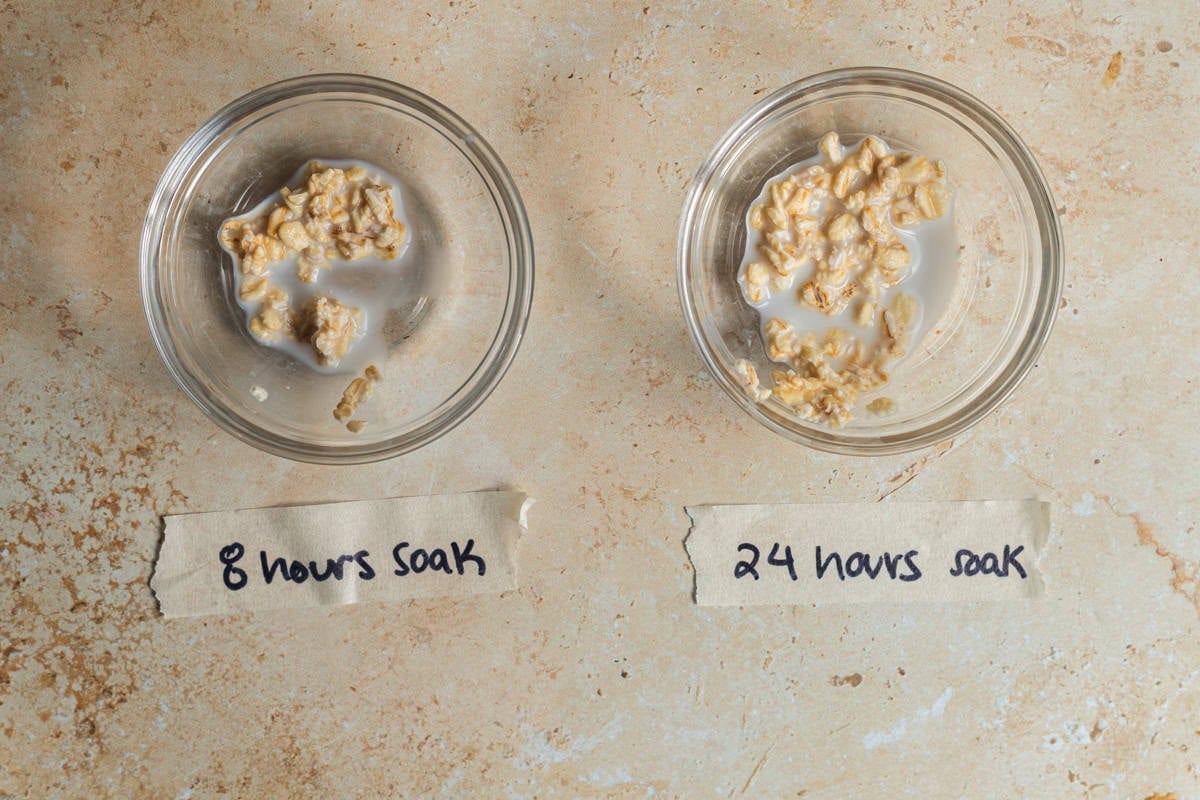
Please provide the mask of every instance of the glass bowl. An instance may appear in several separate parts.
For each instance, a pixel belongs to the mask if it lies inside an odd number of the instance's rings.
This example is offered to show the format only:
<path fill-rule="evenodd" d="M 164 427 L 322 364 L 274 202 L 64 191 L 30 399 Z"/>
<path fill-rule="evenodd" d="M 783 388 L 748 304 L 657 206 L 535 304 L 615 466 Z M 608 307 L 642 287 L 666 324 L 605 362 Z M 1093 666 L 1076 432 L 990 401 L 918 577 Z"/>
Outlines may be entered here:
<path fill-rule="evenodd" d="M 880 455 L 913 450 L 955 437 L 995 409 L 1016 387 L 1034 363 L 1048 337 L 1058 305 L 1063 278 L 1063 254 L 1060 227 L 1047 184 L 1034 158 L 1012 128 L 982 102 L 950 84 L 917 73 L 887 68 L 856 68 L 826 72 L 791 84 L 757 103 L 723 135 L 696 175 L 685 201 L 678 238 L 677 267 L 683 311 L 693 340 L 713 378 L 743 410 L 776 433 L 818 449 L 845 454 Z M 893 371 L 885 393 L 899 405 L 895 413 L 882 418 L 859 409 L 846 426 L 835 429 L 801 419 L 775 397 L 757 403 L 734 371 L 739 358 L 754 365 L 762 381 L 781 366 L 766 358 L 757 312 L 743 300 L 736 280 L 746 241 L 746 213 L 768 180 L 791 165 L 815 155 L 821 135 L 836 130 L 847 144 L 876 133 L 891 145 L 945 161 L 953 194 L 954 223 L 959 251 L 956 281 L 949 309 Z"/>
<path fill-rule="evenodd" d="M 320 463 L 362 463 L 396 456 L 431 442 L 468 417 L 498 384 L 517 351 L 528 318 L 533 288 L 533 249 L 527 218 L 518 191 L 503 164 L 484 139 L 452 111 L 417 91 L 374 77 L 334 74 L 293 78 L 258 89 L 227 105 L 192 134 L 168 163 L 150 202 L 142 234 L 140 264 L 143 301 L 153 339 L 170 373 L 189 397 L 221 427 L 250 444 L 280 456 Z M 222 220 L 246 211 L 280 188 L 306 161 L 313 159 L 362 159 L 398 177 L 411 239 L 386 287 L 388 311 L 381 322 L 387 356 L 379 365 L 383 378 L 355 415 L 368 424 L 359 434 L 351 432 L 331 414 L 353 374 L 325 374 L 251 338 L 234 292 L 234 260 L 218 246 L 217 231 Z"/>

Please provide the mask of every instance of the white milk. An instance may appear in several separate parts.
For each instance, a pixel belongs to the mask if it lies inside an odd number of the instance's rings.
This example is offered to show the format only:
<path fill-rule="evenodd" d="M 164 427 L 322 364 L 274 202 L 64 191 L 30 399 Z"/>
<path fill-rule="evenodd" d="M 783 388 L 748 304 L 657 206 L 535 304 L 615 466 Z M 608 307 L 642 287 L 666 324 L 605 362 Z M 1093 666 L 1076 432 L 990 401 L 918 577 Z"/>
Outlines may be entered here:
<path fill-rule="evenodd" d="M 911 258 L 908 275 L 896 285 L 880 292 L 879 308 L 886 308 L 898 292 L 916 296 L 920 306 L 918 321 L 905 358 L 922 349 L 932 349 L 932 342 L 925 341 L 949 309 L 956 277 L 957 245 L 953 221 L 952 193 L 946 211 L 940 218 L 905 228 L 893 227 L 898 237 L 907 248 Z M 766 324 L 771 318 L 779 318 L 792 325 L 798 333 L 811 332 L 819 338 L 832 328 L 843 328 L 872 348 L 881 336 L 881 325 L 878 320 L 873 328 L 860 328 L 853 319 L 858 303 L 854 300 L 839 314 L 829 316 L 802 302 L 797 291 L 808 279 L 801 269 L 790 288 L 771 291 L 771 296 L 763 303 L 749 303 L 759 312 L 763 341 L 767 341 Z M 822 164 L 826 158 L 820 154 L 789 167 L 765 182 L 763 191 L 752 204 L 751 208 L 765 202 L 769 204 L 768 186 L 815 164 Z M 763 240 L 762 234 L 750 226 L 748 209 L 746 217 L 747 241 L 739 276 L 750 263 L 762 260 L 757 248 Z M 856 142 L 843 148 L 848 152 L 857 150 Z"/>
<path fill-rule="evenodd" d="M 307 180 L 309 163 L 314 160 L 324 166 L 345 169 L 355 166 L 363 167 L 370 179 L 379 184 L 389 186 L 396 219 L 405 226 L 406 234 L 397 256 L 391 260 L 370 256 L 351 261 L 332 259 L 323 262 L 315 282 L 307 284 L 298 278 L 296 266 L 299 253 L 290 253 L 287 258 L 270 264 L 266 273 L 269 283 L 287 292 L 291 308 L 299 312 L 316 294 L 330 295 L 345 305 L 360 308 L 362 337 L 353 344 L 337 366 L 319 364 L 315 350 L 310 343 L 283 336 L 276 341 L 255 340 L 260 344 L 280 350 L 314 370 L 325 373 L 358 373 L 371 363 L 382 364 L 388 353 L 385 329 L 392 335 L 414 326 L 428 305 L 430 288 L 413 258 L 407 256 L 414 235 L 405 214 L 400 183 L 395 177 L 364 161 L 315 158 L 305 163 L 286 184 L 290 188 L 303 188 Z M 222 247 L 234 260 L 235 298 L 245 314 L 247 325 L 259 309 L 259 302 L 242 302 L 236 293 L 243 279 L 237 254 Z M 248 211 L 238 214 L 238 219 L 266 215 L 276 205 L 283 203 L 282 194 L 276 192 Z"/>

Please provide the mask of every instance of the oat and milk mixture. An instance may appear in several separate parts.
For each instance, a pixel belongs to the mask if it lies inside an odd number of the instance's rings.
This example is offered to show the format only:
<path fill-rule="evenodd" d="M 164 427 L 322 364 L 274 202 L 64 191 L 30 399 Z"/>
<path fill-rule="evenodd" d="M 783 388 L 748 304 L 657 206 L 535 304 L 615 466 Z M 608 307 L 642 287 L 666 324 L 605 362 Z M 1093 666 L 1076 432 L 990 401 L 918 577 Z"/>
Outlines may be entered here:
<path fill-rule="evenodd" d="M 772 178 L 748 214 L 748 244 L 738 279 L 744 299 L 759 311 L 768 358 L 789 366 L 771 373 L 771 389 L 761 386 L 754 366 L 744 360 L 735 365 L 740 378 L 757 402 L 777 398 L 802 418 L 838 427 L 850 420 L 861 396 L 886 385 L 890 368 L 921 340 L 922 326 L 936 322 L 936 307 L 948 300 L 956 255 L 944 165 L 909 152 L 891 150 L 881 139 L 870 135 L 853 147 L 842 147 L 836 132 L 821 138 L 819 155 Z M 892 398 L 877 397 L 865 406 L 871 413 L 888 414 L 897 408 Z"/>
<path fill-rule="evenodd" d="M 344 360 L 371 328 L 380 326 L 361 301 L 337 296 L 323 285 L 326 274 L 341 269 L 378 268 L 396 260 L 407 245 L 407 228 L 395 192 L 396 182 L 381 170 L 361 161 L 309 161 L 286 187 L 245 214 L 222 222 L 219 234 L 220 245 L 236 260 L 235 282 L 238 299 L 247 317 L 247 328 L 257 341 L 286 351 L 318 371 L 342 371 Z M 347 412 L 345 397 L 333 415 L 342 422 L 365 397 L 371 383 L 379 379 L 378 369 L 372 365 L 367 368 L 368 377 Z M 354 433 L 362 429 L 362 421 L 350 421 L 347 425 Z"/>

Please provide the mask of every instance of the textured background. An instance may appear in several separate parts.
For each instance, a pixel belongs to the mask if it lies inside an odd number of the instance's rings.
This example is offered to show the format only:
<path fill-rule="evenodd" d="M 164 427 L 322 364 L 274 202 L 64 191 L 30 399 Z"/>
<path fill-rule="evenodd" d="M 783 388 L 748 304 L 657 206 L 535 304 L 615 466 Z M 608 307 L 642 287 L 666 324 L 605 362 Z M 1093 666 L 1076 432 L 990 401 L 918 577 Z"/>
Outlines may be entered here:
<path fill-rule="evenodd" d="M 1200 797 L 1200 667 L 1197 508 L 1197 301 L 1200 27 L 1185 3 L 1078 3 L 1049 14 L 1042 3 L 853 2 L 829 4 L 578 3 L 296 4 L 128 3 L 0 4 L 0 387 L 0 795 L 43 797 L 379 796 L 478 797 L 1144 797 L 1158 791 Z M 136 242 L 149 193 L 169 155 L 212 110 L 250 89 L 291 74 L 338 70 L 374 73 L 427 91 L 461 113 L 489 138 L 515 175 L 531 214 L 539 271 L 530 332 L 507 379 L 471 420 L 428 448 L 385 464 L 335 469 L 300 465 L 263 455 L 216 430 L 172 384 L 149 341 L 138 300 Z M 906 457 L 865 460 L 824 455 L 786 444 L 739 413 L 704 374 L 678 315 L 673 267 L 675 226 L 688 178 L 722 129 L 765 92 L 822 69 L 869 63 L 923 70 L 974 91 L 1011 121 L 1043 163 L 1062 213 L 1070 267 L 1058 324 L 1040 364 L 1005 407 L 955 442 Z M 512 484 L 539 498 L 522 551 L 523 588 L 507 596 L 164 622 L 147 587 L 162 513 L 492 488 Z M 1037 497 L 1054 502 L 1053 537 L 1045 564 L 1054 599 L 1032 605 L 705 609 L 691 604 L 683 505 L 696 502 L 913 500 Z M 1124 66 L 1109 86 L 1103 74 L 1117 51 Z"/>

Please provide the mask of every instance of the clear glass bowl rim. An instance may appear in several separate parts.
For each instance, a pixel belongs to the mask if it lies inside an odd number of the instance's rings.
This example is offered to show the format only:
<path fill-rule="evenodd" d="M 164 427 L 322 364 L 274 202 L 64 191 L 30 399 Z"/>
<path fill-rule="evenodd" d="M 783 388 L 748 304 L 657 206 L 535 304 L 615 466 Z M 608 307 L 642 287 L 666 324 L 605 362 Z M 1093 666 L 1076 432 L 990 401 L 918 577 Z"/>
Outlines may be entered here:
<path fill-rule="evenodd" d="M 140 241 L 140 277 L 143 306 L 153 342 L 169 373 L 185 394 L 225 431 L 266 452 L 299 461 L 328 464 L 359 464 L 383 460 L 410 452 L 439 438 L 469 417 L 499 384 L 516 354 L 527 327 L 533 297 L 534 253 L 529 221 L 518 188 L 498 155 L 481 135 L 453 111 L 422 92 L 383 78 L 349 73 L 329 73 L 294 77 L 260 87 L 228 103 L 192 133 L 167 162 L 149 203 Z M 279 437 L 233 413 L 204 389 L 203 377 L 191 374 L 181 363 L 159 302 L 159 244 L 168 224 L 167 212 L 176 196 L 185 189 L 184 180 L 208 148 L 227 129 L 273 105 L 304 96 L 332 94 L 384 99 L 413 110 L 422 121 L 430 122 L 478 169 L 492 194 L 507 235 L 509 284 L 503 317 L 487 357 L 451 397 L 455 402 L 442 404 L 436 416 L 414 429 L 376 443 L 330 447 Z"/>
<path fill-rule="evenodd" d="M 723 134 L 696 173 L 684 202 L 677 239 L 677 276 L 679 296 L 689 333 L 711 376 L 737 405 L 766 427 L 791 440 L 827 452 L 849 455 L 889 455 L 920 449 L 955 437 L 991 413 L 1013 392 L 1036 362 L 1048 339 L 1055 318 L 1064 279 L 1064 258 L 1061 228 L 1048 184 L 1035 158 L 1013 128 L 984 102 L 950 83 L 917 72 L 889 67 L 857 67 L 831 70 L 806 77 L 778 89 L 751 107 Z M 981 393 L 978 401 L 959 413 L 943 417 L 909 435 L 851 439 L 832 429 L 783 425 L 765 414 L 732 377 L 725 372 L 709 345 L 695 304 L 689 276 L 698 211 L 712 180 L 728 153 L 739 145 L 748 131 L 760 120 L 814 92 L 852 86 L 901 88 L 938 100 L 981 127 L 1019 175 L 1033 209 L 1041 252 L 1041 280 L 1031 320 L 1013 357 Z"/>

